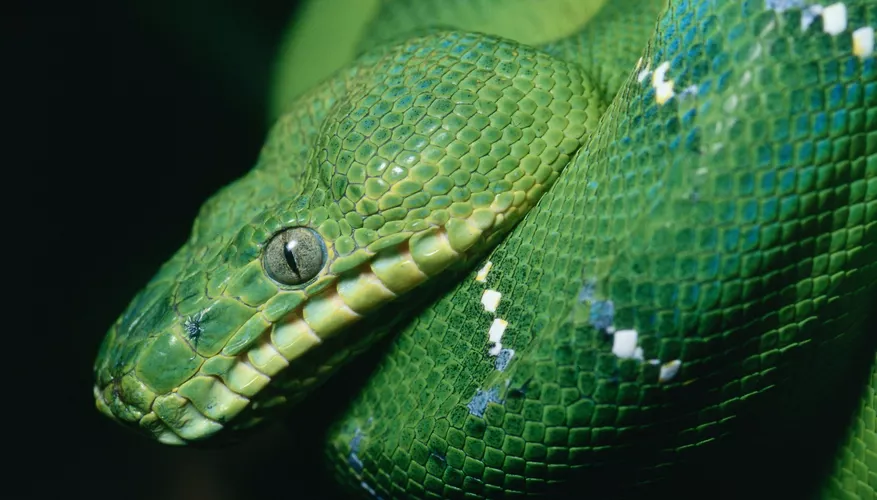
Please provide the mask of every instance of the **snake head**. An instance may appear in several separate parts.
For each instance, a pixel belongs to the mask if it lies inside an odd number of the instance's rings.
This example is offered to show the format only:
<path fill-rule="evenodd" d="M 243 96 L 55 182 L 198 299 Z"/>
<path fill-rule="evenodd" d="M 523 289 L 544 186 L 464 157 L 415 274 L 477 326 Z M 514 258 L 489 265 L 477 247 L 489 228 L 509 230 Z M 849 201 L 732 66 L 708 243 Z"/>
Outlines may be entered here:
<path fill-rule="evenodd" d="M 356 353 L 364 350 L 422 287 L 447 270 L 485 254 L 534 205 L 581 146 L 601 114 L 599 95 L 579 68 L 513 42 L 486 36 L 448 32 L 429 34 L 363 57 L 351 68 L 302 98 L 272 130 L 257 166 L 249 174 L 219 192 L 202 207 L 188 242 L 167 262 L 109 330 L 95 363 L 97 407 L 105 414 L 147 432 L 162 442 L 177 444 L 208 439 L 226 429 L 241 430 L 260 422 L 271 412 L 303 398 Z"/>

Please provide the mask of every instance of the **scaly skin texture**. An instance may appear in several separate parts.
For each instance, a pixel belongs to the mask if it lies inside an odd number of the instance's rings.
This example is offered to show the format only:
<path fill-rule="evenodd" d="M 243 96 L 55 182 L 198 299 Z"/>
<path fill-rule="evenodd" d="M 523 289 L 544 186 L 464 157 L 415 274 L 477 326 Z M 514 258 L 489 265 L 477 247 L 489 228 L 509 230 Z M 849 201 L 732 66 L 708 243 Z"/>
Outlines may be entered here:
<path fill-rule="evenodd" d="M 877 491 L 877 440 L 874 411 L 877 283 L 877 62 L 863 38 L 877 26 L 877 5 L 861 0 L 816 9 L 799 0 L 598 1 L 580 31 L 557 30 L 557 38 L 537 36 L 538 48 L 492 36 L 433 28 L 437 8 L 443 23 L 496 34 L 482 3 L 385 0 L 372 27 L 400 18 L 418 36 L 406 37 L 400 27 L 365 29 L 365 54 L 290 105 L 269 138 L 256 169 L 206 203 L 187 243 L 159 273 L 110 330 L 96 364 L 98 408 L 169 443 L 209 439 L 252 425 L 312 392 L 345 362 L 388 333 L 386 352 L 357 394 L 329 430 L 326 452 L 339 484 L 366 498 L 518 497 L 538 494 L 623 497 L 670 492 L 687 495 L 685 476 L 708 462 L 715 477 L 746 477 L 746 469 L 723 456 L 730 449 L 764 444 L 744 431 L 757 421 L 779 441 L 786 424 L 811 418 L 812 433 L 844 436 L 800 460 L 799 476 L 774 487 L 787 497 L 874 498 Z M 315 281 L 300 287 L 287 287 L 268 278 L 260 262 L 272 234 L 300 224 L 317 230 L 326 243 L 328 262 Z M 392 273 L 382 284 L 405 282 L 385 300 L 348 285 L 409 254 L 425 277 L 409 282 Z M 854 387 L 856 405 L 831 406 L 838 424 L 828 428 L 809 413 L 840 387 Z M 321 340 L 305 347 L 287 340 L 304 322 Z"/>
<path fill-rule="evenodd" d="M 557 177 L 603 113 L 603 101 L 580 68 L 525 46 L 481 35 L 437 32 L 376 50 L 302 100 L 278 124 L 256 169 L 205 203 L 190 239 L 111 330 L 100 361 L 96 390 L 101 407 L 147 429 L 164 441 L 204 439 L 226 427 L 248 426 L 262 417 L 250 413 L 299 398 L 340 365 L 358 340 L 375 341 L 375 335 L 341 335 L 342 342 L 320 345 L 343 328 L 356 324 L 376 306 L 403 295 L 420 282 L 482 254 L 533 205 Z M 270 240 L 278 231 L 290 226 L 311 228 L 321 234 L 328 260 L 312 283 L 286 287 L 267 276 L 263 255 Z M 274 382 L 271 391 L 260 391 L 280 372 L 287 380 Z M 411 270 L 400 263 L 413 257 Z M 292 162 L 304 170 L 286 168 Z"/>

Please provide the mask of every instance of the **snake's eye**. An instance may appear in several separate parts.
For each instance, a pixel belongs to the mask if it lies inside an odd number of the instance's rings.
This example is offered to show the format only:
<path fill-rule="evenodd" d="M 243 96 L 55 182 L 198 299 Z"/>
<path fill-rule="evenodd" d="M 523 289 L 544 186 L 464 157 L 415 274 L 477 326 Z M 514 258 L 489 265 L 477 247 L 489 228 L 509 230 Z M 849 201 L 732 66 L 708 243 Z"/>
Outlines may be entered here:
<path fill-rule="evenodd" d="M 274 235 L 265 248 L 262 259 L 264 268 L 272 279 L 284 285 L 293 286 L 305 283 L 314 278 L 322 268 L 326 259 L 326 250 L 321 236 L 313 230 L 305 227 L 297 227 L 284 230 Z"/>

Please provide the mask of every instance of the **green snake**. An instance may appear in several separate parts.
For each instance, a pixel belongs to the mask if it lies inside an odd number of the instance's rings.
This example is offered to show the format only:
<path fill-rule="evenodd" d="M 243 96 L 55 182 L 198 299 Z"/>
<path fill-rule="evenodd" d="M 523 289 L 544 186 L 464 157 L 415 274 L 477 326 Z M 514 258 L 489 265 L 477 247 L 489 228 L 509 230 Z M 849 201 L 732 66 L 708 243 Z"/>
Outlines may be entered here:
<path fill-rule="evenodd" d="M 787 489 L 820 498 L 877 499 L 877 58 L 874 51 L 877 2 L 861 0 L 822 4 L 809 0 L 396 0 L 313 2 L 294 26 L 278 64 L 274 125 L 253 170 L 205 202 L 184 245 L 156 274 L 108 331 L 95 363 L 95 401 L 100 412 L 165 444 L 207 443 L 238 439 L 259 425 L 306 407 L 315 392 L 354 386 L 353 395 L 324 431 L 329 468 L 340 487 L 367 498 L 498 498 L 608 491 L 607 496 L 644 495 L 685 484 L 686 470 L 709 461 L 717 478 L 748 474 L 722 455 L 748 445 L 755 456 L 765 440 L 746 437 L 746 422 L 777 430 L 812 416 L 811 409 L 825 404 L 832 423 L 812 420 L 806 440 L 828 435 L 830 443 Z M 354 378 L 346 365 L 363 353 L 380 355 Z M 853 396 L 831 399 L 842 388 Z"/>

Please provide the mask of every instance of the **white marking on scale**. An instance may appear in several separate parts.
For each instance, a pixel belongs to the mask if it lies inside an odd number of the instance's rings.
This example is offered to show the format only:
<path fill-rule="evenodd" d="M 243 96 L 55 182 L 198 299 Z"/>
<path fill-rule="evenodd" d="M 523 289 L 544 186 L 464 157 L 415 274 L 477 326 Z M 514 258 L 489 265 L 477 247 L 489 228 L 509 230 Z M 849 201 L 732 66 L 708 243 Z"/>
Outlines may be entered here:
<path fill-rule="evenodd" d="M 656 69 L 653 75 L 652 79 L 655 86 L 665 81 L 667 71 L 669 70 L 670 64 L 668 61 L 664 61 Z"/>
<path fill-rule="evenodd" d="M 828 34 L 835 36 L 846 30 L 847 26 L 847 13 L 846 4 L 839 2 L 824 8 L 822 12 L 823 22 L 823 31 Z"/>
<path fill-rule="evenodd" d="M 488 332 L 489 340 L 493 345 L 488 352 L 492 356 L 498 356 L 502 349 L 501 339 L 508 324 L 505 320 L 499 318 L 495 318 L 491 325 Z"/>
<path fill-rule="evenodd" d="M 501 339 L 508 324 L 504 319 L 496 318 L 492 323 L 488 332 L 489 337 L 489 341 L 495 343 L 500 343 Z"/>
<path fill-rule="evenodd" d="M 481 298 L 481 302 L 487 312 L 495 313 L 502 296 L 500 292 L 495 290 L 489 289 L 484 291 Z"/>
<path fill-rule="evenodd" d="M 639 72 L 638 76 L 637 77 L 637 81 L 640 83 L 644 82 L 651 72 L 648 68 L 646 68 Z"/>
<path fill-rule="evenodd" d="M 875 41 L 874 28 L 870 27 L 863 27 L 856 30 L 852 33 L 853 45 L 853 53 L 858 56 L 864 58 L 872 55 L 874 50 Z"/>
<path fill-rule="evenodd" d="M 666 80 L 666 74 L 670 66 L 669 62 L 665 61 L 657 67 L 652 76 L 652 84 L 656 91 L 655 96 L 657 102 L 660 106 L 665 103 L 674 96 L 674 92 L 673 87 L 675 83 L 671 80 Z"/>
<path fill-rule="evenodd" d="M 681 361 L 677 359 L 663 364 L 660 369 L 659 376 L 659 382 L 667 382 L 673 379 L 678 373 L 681 366 Z"/>
<path fill-rule="evenodd" d="M 475 280 L 482 283 L 486 282 L 486 278 L 492 267 L 492 262 L 488 260 L 480 270 L 476 274 Z"/>
<path fill-rule="evenodd" d="M 617 330 L 613 335 L 613 342 L 612 353 L 621 358 L 631 358 L 636 357 L 637 351 L 637 346 L 638 334 L 636 330 L 628 329 L 624 330 Z"/>

